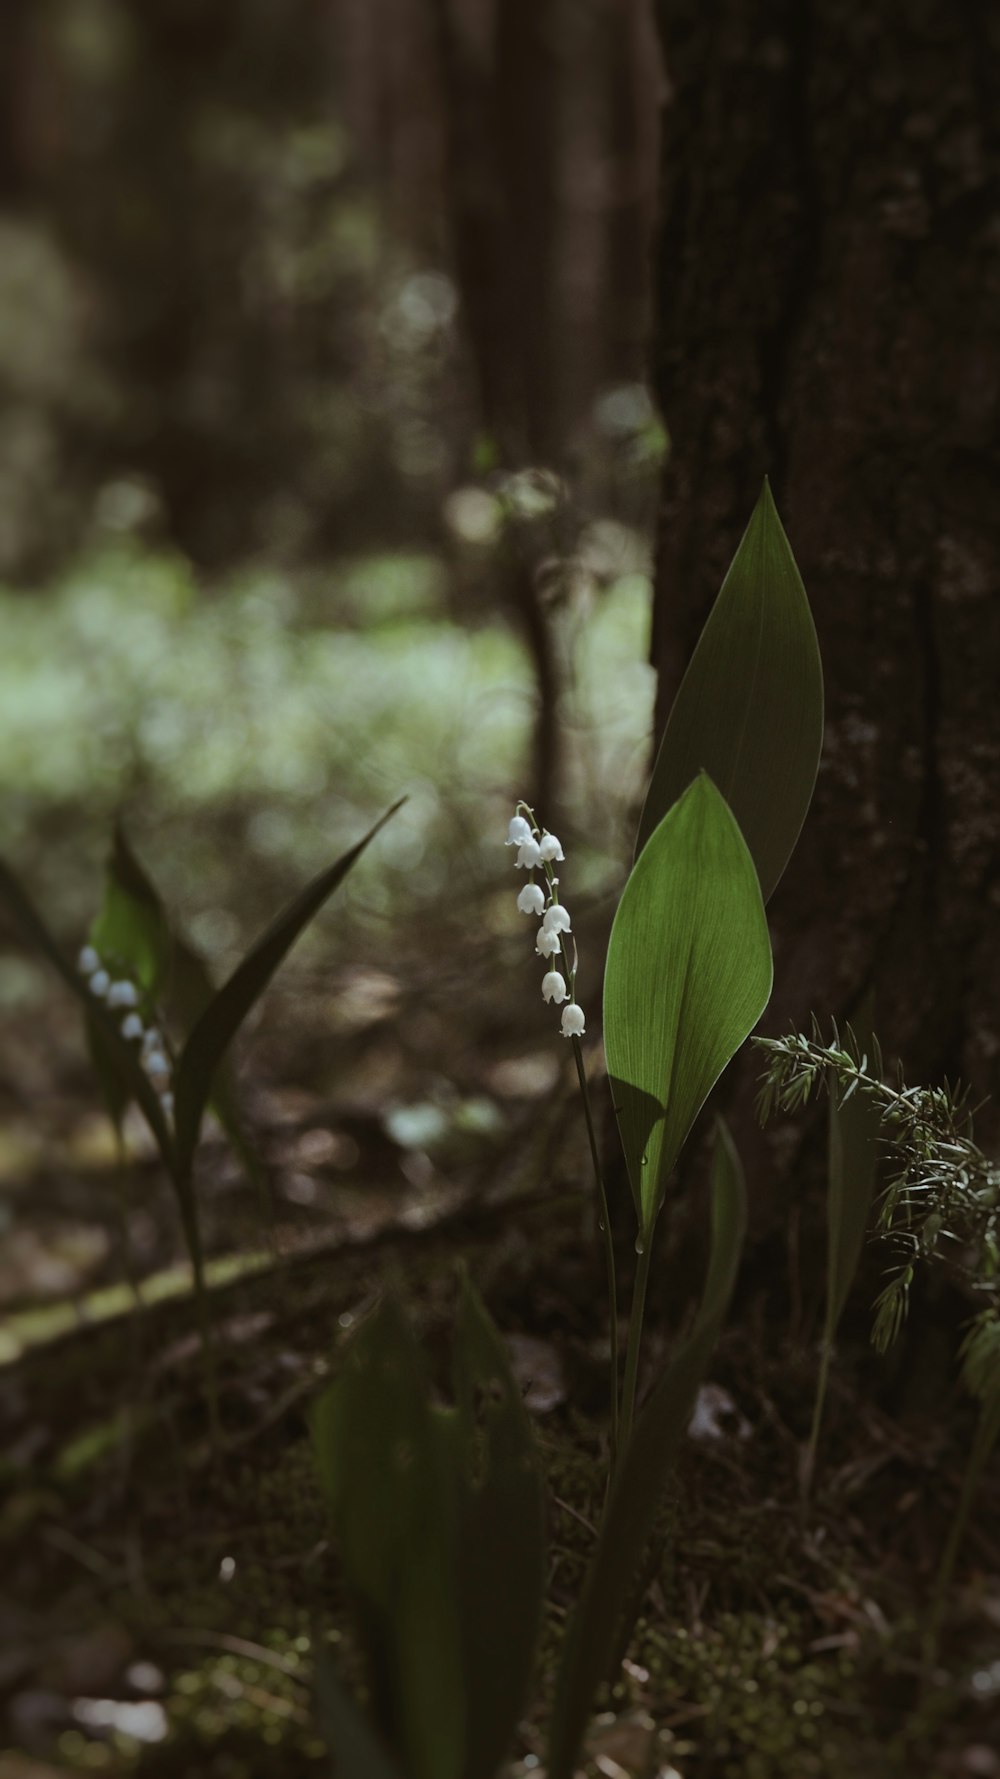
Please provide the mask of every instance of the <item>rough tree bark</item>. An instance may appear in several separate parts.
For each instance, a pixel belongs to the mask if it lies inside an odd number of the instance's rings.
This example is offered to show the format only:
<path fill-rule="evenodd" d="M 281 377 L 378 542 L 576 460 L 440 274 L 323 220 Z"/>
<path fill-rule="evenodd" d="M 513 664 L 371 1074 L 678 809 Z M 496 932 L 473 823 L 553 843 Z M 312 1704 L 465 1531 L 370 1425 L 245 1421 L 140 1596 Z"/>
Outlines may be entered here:
<path fill-rule="evenodd" d="M 914 1078 L 960 1073 L 980 1092 L 996 1093 L 1000 1066 L 1000 526 L 997 423 L 1000 404 L 1000 16 L 987 0 L 910 0 L 906 6 L 858 6 L 854 0 L 659 0 L 671 96 L 665 119 L 655 376 L 673 447 L 663 492 L 654 631 L 661 724 L 690 650 L 767 472 L 811 598 L 825 663 L 828 726 L 816 797 L 795 858 L 771 905 L 777 976 L 767 1029 L 848 1011 L 868 985 L 876 987 L 876 1029 Z M 737 1115 L 752 1145 L 747 1069 Z"/>

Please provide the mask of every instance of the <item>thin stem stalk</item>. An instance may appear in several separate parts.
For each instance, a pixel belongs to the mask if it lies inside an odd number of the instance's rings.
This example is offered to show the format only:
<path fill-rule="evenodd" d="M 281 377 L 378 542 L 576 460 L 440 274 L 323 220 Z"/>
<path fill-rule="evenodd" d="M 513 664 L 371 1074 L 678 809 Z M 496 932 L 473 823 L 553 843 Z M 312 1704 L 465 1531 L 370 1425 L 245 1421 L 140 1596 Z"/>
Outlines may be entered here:
<path fill-rule="evenodd" d="M 639 1359 L 643 1326 L 646 1294 L 651 1261 L 652 1243 L 650 1235 L 645 1237 L 640 1249 L 632 1302 L 626 1354 L 620 1433 L 621 1450 L 627 1449 L 634 1419 Z"/>
<path fill-rule="evenodd" d="M 598 1202 L 598 1222 L 602 1234 L 606 1265 L 610 1328 L 611 1417 L 611 1474 L 613 1478 L 617 1465 L 619 1442 L 619 1356 L 617 1295 L 614 1253 L 607 1197 L 600 1161 L 600 1155 L 593 1119 L 581 1045 L 578 1037 L 573 1036 L 571 1041 L 583 1103 L 585 1119 L 593 1165 Z"/>

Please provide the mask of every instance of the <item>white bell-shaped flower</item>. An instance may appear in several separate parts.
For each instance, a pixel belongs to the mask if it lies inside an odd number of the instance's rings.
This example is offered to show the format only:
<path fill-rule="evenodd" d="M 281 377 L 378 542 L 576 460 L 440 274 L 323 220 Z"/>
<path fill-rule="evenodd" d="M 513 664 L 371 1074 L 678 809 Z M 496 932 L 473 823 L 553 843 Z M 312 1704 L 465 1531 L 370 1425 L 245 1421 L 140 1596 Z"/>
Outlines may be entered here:
<path fill-rule="evenodd" d="M 531 826 L 523 816 L 515 815 L 509 823 L 506 845 L 521 845 L 527 840 L 532 838 Z"/>
<path fill-rule="evenodd" d="M 89 978 L 89 987 L 92 994 L 101 999 L 106 996 L 111 985 L 108 972 L 103 969 L 99 969 Z"/>
<path fill-rule="evenodd" d="M 152 1084 L 158 1089 L 165 1089 L 169 1082 L 171 1073 L 169 1061 L 163 1053 L 155 1051 L 148 1055 L 144 1055 L 142 1059 L 142 1065 Z"/>
<path fill-rule="evenodd" d="M 571 1002 L 563 1008 L 561 1016 L 561 1034 L 567 1036 L 582 1036 L 585 1032 L 585 1017 L 582 1009 L 576 1002 Z"/>
<path fill-rule="evenodd" d="M 79 972 L 85 976 L 91 976 L 100 969 L 101 965 L 99 954 L 93 946 L 85 945 L 78 954 L 77 965 Z"/>
<path fill-rule="evenodd" d="M 540 886 L 534 883 L 529 883 L 521 890 L 517 898 L 517 907 L 520 912 L 532 915 L 538 915 L 543 912 L 545 904 L 545 896 Z"/>
<path fill-rule="evenodd" d="M 122 1022 L 121 1035 L 127 1041 L 131 1041 L 141 1039 L 143 1035 L 143 1025 L 141 1017 L 137 1013 L 133 1012 L 128 1014 Z"/>
<path fill-rule="evenodd" d="M 530 836 L 520 843 L 515 864 L 517 868 L 535 869 L 542 860 L 539 845 Z"/>
<path fill-rule="evenodd" d="M 552 933 L 567 933 L 571 931 L 571 921 L 568 910 L 562 903 L 552 903 L 547 909 L 543 918 L 543 925 L 546 930 Z"/>
<path fill-rule="evenodd" d="M 536 954 L 547 958 L 558 954 L 562 948 L 558 934 L 548 929 L 543 922 L 536 939 Z"/>
<path fill-rule="evenodd" d="M 543 978 L 542 985 L 542 991 L 545 1001 L 560 1004 L 567 998 L 567 989 L 564 977 L 559 971 L 549 971 Z"/>
<path fill-rule="evenodd" d="M 543 862 L 563 861 L 565 856 L 558 838 L 545 830 L 539 845 L 540 856 Z"/>
<path fill-rule="evenodd" d="M 165 1043 L 163 1036 L 154 1025 L 147 1029 L 143 1038 L 142 1052 L 144 1061 L 149 1054 L 164 1051 Z"/>
<path fill-rule="evenodd" d="M 133 1008 L 138 1005 L 139 997 L 137 988 L 131 981 L 125 980 L 112 982 L 107 995 L 107 1003 L 110 1008 Z"/>

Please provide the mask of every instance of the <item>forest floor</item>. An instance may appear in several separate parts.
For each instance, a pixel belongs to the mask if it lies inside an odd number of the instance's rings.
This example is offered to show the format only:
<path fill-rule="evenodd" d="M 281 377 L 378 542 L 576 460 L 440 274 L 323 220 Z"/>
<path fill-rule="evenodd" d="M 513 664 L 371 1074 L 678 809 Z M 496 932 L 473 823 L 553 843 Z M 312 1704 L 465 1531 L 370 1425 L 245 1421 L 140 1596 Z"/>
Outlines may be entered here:
<path fill-rule="evenodd" d="M 354 980 L 356 1020 L 327 1058 L 316 1047 L 322 996 L 309 1019 L 280 992 L 255 1043 L 252 1118 L 271 1177 L 266 1216 L 219 1136 L 207 1140 L 201 1177 L 220 1363 L 223 1451 L 214 1459 L 207 1443 L 199 1344 L 170 1194 L 140 1133 L 130 1126 L 130 1164 L 120 1169 L 106 1122 L 86 1106 L 83 1059 L 66 1070 L 44 1147 L 14 1118 L 4 1129 L 0 1171 L 17 1215 L 7 1237 L 0 1353 L 2 1599 L 0 1681 L 7 1730 L 0 1779 L 49 1779 L 58 1772 L 252 1779 L 330 1771 L 311 1705 L 312 1651 L 327 1642 L 354 1679 L 350 1631 L 309 1441 L 308 1406 L 353 1328 L 384 1289 L 399 1293 L 439 1370 L 446 1355 L 460 1263 L 466 1264 L 506 1340 L 532 1414 L 549 1484 L 549 1578 L 537 1686 L 519 1733 L 511 1775 L 543 1774 L 547 1710 L 561 1635 L 579 1591 L 600 1507 L 607 1433 L 604 1293 L 576 1112 L 557 1043 L 514 1042 L 508 1018 L 479 1033 L 437 1033 L 448 1090 L 418 1074 L 419 1029 L 401 1061 L 398 1012 L 373 976 Z M 996 1478 L 986 1487 L 948 1598 L 938 1652 L 928 1661 L 926 1636 L 933 1578 L 960 1486 L 970 1419 L 929 1390 L 877 1390 L 863 1340 L 849 1337 L 834 1376 L 813 1500 L 801 1510 L 797 1475 L 815 1387 L 815 1334 L 807 1315 L 791 1330 L 765 1248 L 749 1254 L 735 1311 L 703 1389 L 667 1507 L 665 1548 L 619 1676 L 590 1728 L 586 1773 L 617 1779 L 866 1779 L 889 1774 L 985 1779 L 1000 1772 L 1000 1569 Z M 66 1018 L 52 1003 L 35 1029 L 39 1056 L 59 1053 L 51 1023 Z M 33 1069 L 30 1044 L 5 1064 L 23 1083 Z M 125 1237 L 143 1304 L 122 1281 Z M 664 1254 L 667 1297 L 678 1257 Z"/>

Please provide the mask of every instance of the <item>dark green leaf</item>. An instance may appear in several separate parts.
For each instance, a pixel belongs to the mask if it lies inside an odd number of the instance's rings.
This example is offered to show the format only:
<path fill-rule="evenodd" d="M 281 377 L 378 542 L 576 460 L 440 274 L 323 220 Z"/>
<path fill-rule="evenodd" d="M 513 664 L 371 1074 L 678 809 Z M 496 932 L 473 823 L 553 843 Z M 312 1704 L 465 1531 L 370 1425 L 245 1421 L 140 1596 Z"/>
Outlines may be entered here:
<path fill-rule="evenodd" d="M 333 1659 L 327 1651 L 321 1651 L 316 1662 L 316 1705 L 320 1728 L 333 1758 L 334 1779 L 401 1779 L 400 1772 L 381 1746 L 359 1707 L 342 1686 Z"/>
<path fill-rule="evenodd" d="M 609 945 L 604 990 L 604 1037 L 609 1077 L 641 1228 L 647 1239 L 662 1202 L 667 1179 L 695 1117 L 722 1070 L 756 1023 L 769 998 L 772 976 L 771 951 L 758 880 L 750 854 L 732 814 L 712 782 L 702 773 L 663 819 L 633 868 L 616 914 Z"/>
<path fill-rule="evenodd" d="M 823 731 L 822 671 L 816 634 L 805 591 L 766 481 L 757 505 L 687 669 L 670 712 L 639 825 L 637 857 L 663 817 L 701 769 L 708 773 L 732 809 L 756 865 L 765 902 L 784 871 L 804 820 L 815 783 Z"/>
<path fill-rule="evenodd" d="M 607 1675 L 612 1656 L 630 1626 L 622 1623 L 647 1542 L 654 1531 L 665 1488 L 690 1419 L 697 1391 L 725 1320 L 739 1264 L 746 1224 L 746 1194 L 740 1161 L 724 1124 L 718 1123 L 712 1183 L 712 1247 L 702 1302 L 691 1332 L 666 1367 L 640 1415 L 615 1480 L 579 1606 L 567 1636 L 557 1682 L 548 1769 L 549 1779 L 572 1779 L 595 1692 Z"/>
<path fill-rule="evenodd" d="M 464 1684 L 456 1566 L 458 1504 L 455 1465 L 456 1415 L 431 1408 L 422 1359 L 403 1316 L 387 1302 L 371 1315 L 353 1344 L 342 1372 L 320 1399 L 313 1422 L 315 1448 L 344 1571 L 350 1587 L 368 1653 L 375 1718 L 408 1779 L 461 1779 L 465 1728 Z"/>
<path fill-rule="evenodd" d="M 545 1580 L 544 1492 L 530 1423 L 503 1344 L 472 1285 L 464 1280 L 457 1328 L 453 1369 L 462 1445 L 458 1574 L 460 1578 L 467 1731 L 463 1779 L 492 1779 L 508 1750 L 530 1683 Z"/>
<path fill-rule="evenodd" d="M 202 1013 L 183 1048 L 175 1072 L 174 1084 L 177 1143 L 182 1169 L 189 1171 L 197 1143 L 202 1119 L 224 1053 L 246 1017 L 263 992 L 296 939 L 348 873 L 368 845 L 405 799 L 401 799 L 388 810 L 361 840 L 330 867 L 321 872 L 274 920 Z"/>

